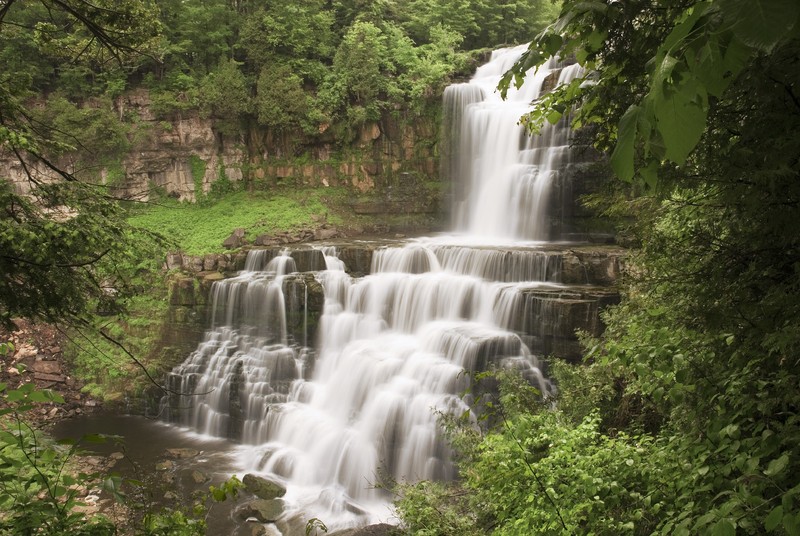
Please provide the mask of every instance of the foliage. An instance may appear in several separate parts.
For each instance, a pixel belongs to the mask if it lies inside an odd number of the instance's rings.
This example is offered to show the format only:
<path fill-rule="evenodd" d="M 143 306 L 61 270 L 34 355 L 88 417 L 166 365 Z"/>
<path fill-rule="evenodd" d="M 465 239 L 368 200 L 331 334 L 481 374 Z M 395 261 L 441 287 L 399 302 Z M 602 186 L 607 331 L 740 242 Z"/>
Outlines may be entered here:
<path fill-rule="evenodd" d="M 69 461 L 78 451 L 78 442 L 62 445 L 54 444 L 24 421 L 23 413 L 29 410 L 37 403 L 64 403 L 59 395 L 47 390 L 37 390 L 31 382 L 10 391 L 5 384 L 0 384 L 0 480 L 0 509 L 0 535 L 54 535 L 69 534 L 98 536 L 116 534 L 116 528 L 103 516 L 88 517 L 75 508 L 81 505 L 77 497 L 81 487 L 100 485 L 102 480 L 99 474 L 76 474 L 69 470 Z"/>
<path fill-rule="evenodd" d="M 631 437 L 621 434 L 611 437 L 600 433 L 600 417 L 593 412 L 574 423 L 560 411 L 547 408 L 541 401 L 539 394 L 513 373 L 498 373 L 499 400 L 487 403 L 490 413 L 483 417 L 498 424 L 484 433 L 476 433 L 474 427 L 466 421 L 451 421 L 447 426 L 451 440 L 461 454 L 459 468 L 463 481 L 450 486 L 425 482 L 404 487 L 397 506 L 407 531 L 412 534 L 604 534 L 647 534 L 657 525 L 661 511 L 669 502 L 665 474 L 674 464 L 657 449 L 652 439 L 645 436 Z"/>
<path fill-rule="evenodd" d="M 252 106 L 248 82 L 239 68 L 240 64 L 233 60 L 227 60 L 220 63 L 217 68 L 204 77 L 201 81 L 198 92 L 198 100 L 200 109 L 203 114 L 216 118 L 216 126 L 224 134 L 231 136 L 237 135 L 240 129 L 239 118 L 250 112 Z"/>
<path fill-rule="evenodd" d="M 550 56 L 557 53 L 565 57 L 572 55 L 591 72 L 591 83 L 585 84 L 581 78 L 561 90 L 555 98 L 546 100 L 534 110 L 531 121 L 535 125 L 554 109 L 562 113 L 569 104 L 582 103 L 574 122 L 581 125 L 592 124 L 605 131 L 598 138 L 604 147 L 614 146 L 611 162 L 620 178 L 631 180 L 634 175 L 634 155 L 637 159 L 636 171 L 641 179 L 654 187 L 659 163 L 665 161 L 683 164 L 709 126 L 706 120 L 719 104 L 724 102 L 730 85 L 766 55 L 781 55 L 796 46 L 799 5 L 791 0 L 713 0 L 689 2 L 667 2 L 657 7 L 647 2 L 607 3 L 566 1 L 559 19 L 538 36 L 526 53 L 505 76 L 500 86 L 506 90 L 512 82 L 519 85 L 528 69 L 540 65 Z M 603 111 L 613 113 L 611 123 Z M 612 104 L 612 94 L 622 98 Z M 630 90 L 621 96 L 621 86 Z"/>
<path fill-rule="evenodd" d="M 301 125 L 308 110 L 308 104 L 310 97 L 303 89 L 301 77 L 293 72 L 288 65 L 277 64 L 273 66 L 267 66 L 262 69 L 258 78 L 255 106 L 259 123 L 279 131 L 285 131 L 295 129 Z"/>
<path fill-rule="evenodd" d="M 243 485 L 236 476 L 232 476 L 218 487 L 211 485 L 208 492 L 198 499 L 191 507 L 185 510 L 165 508 L 159 512 L 147 512 L 141 524 L 140 533 L 146 536 L 202 536 L 206 534 L 207 525 L 206 521 L 209 510 L 206 505 L 209 501 L 218 502 L 223 502 L 229 499 L 234 499 Z"/>
<path fill-rule="evenodd" d="M 14 315 L 80 324 L 94 306 L 110 310 L 117 298 L 125 295 L 128 276 L 120 269 L 134 253 L 133 236 L 120 219 L 118 207 L 102 187 L 78 180 L 78 170 L 59 165 L 51 159 L 65 150 L 85 143 L 96 153 L 76 165 L 91 163 L 93 157 L 111 156 L 124 148 L 126 140 L 119 124 L 105 111 L 79 108 L 62 99 L 56 99 L 41 115 L 31 111 L 26 101 L 32 94 L 4 75 L 0 79 L 0 146 L 5 154 L 17 160 L 20 172 L 14 185 L 7 176 L 0 184 L 0 319 L 5 323 Z M 95 72 L 111 58 L 122 61 L 123 55 L 136 49 L 148 50 L 159 24 L 145 23 L 146 15 L 152 13 L 153 6 L 146 0 L 91 3 L 78 0 L 58 3 L 5 3 L 0 11 L 0 27 L 33 25 L 37 38 L 25 44 L 55 64 L 65 63 L 68 52 L 77 51 L 74 65 L 83 65 Z"/>

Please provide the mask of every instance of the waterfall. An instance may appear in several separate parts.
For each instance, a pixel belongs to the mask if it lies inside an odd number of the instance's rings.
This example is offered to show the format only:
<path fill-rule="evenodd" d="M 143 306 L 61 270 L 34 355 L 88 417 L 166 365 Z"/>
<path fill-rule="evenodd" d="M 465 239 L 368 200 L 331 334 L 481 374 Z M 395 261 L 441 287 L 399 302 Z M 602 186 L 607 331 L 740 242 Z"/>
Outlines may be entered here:
<path fill-rule="evenodd" d="M 415 239 L 399 245 L 382 246 L 373 251 L 370 274 L 358 278 L 348 275 L 346 261 L 333 246 L 318 247 L 325 265 L 299 274 L 293 252 L 250 251 L 244 272 L 213 284 L 212 325 L 199 347 L 170 375 L 171 390 L 188 395 L 171 395 L 164 405 L 171 421 L 204 434 L 230 437 L 242 443 L 239 452 L 242 471 L 260 472 L 287 484 L 286 504 L 337 529 L 389 518 L 389 495 L 376 485 L 386 480 L 450 479 L 456 475 L 450 452 L 437 423 L 440 414 L 465 414 L 472 404 L 471 374 L 493 367 L 514 366 L 545 394 L 552 389 L 528 343 L 533 339 L 520 320 L 531 289 L 560 290 L 561 258 L 538 246 L 552 234 L 548 221 L 548 192 L 561 169 L 569 162 L 569 131 L 565 124 L 547 125 L 540 136 L 529 138 L 516 121 L 540 93 L 542 83 L 557 72 L 562 82 L 575 74 L 575 69 L 552 62 L 502 102 L 494 89 L 500 77 L 525 47 L 498 51 L 469 83 L 450 86 L 444 95 L 447 119 L 454 129 L 442 167 L 455 184 L 454 236 Z M 302 307 L 301 335 L 290 331 L 287 310 Z M 323 305 L 318 318 L 308 311 L 319 286 Z M 287 301 L 286 292 L 302 282 L 302 292 Z"/>
<path fill-rule="evenodd" d="M 549 240 L 555 237 L 548 218 L 551 187 L 570 163 L 570 129 L 565 119 L 554 125 L 545 124 L 538 136 L 529 136 L 519 124 L 520 117 L 529 111 L 531 102 L 541 96 L 544 87 L 567 83 L 581 74 L 581 67 L 576 64 L 565 66 L 554 58 L 535 73 L 529 73 L 524 85 L 520 89 L 510 88 L 506 100 L 502 100 L 496 88 L 502 76 L 527 47 L 523 46 L 495 51 L 489 63 L 480 67 L 470 82 L 448 86 L 444 94 L 446 128 L 453 128 L 457 134 L 450 136 L 443 161 L 443 174 L 454 186 L 454 231 L 485 239 Z"/>

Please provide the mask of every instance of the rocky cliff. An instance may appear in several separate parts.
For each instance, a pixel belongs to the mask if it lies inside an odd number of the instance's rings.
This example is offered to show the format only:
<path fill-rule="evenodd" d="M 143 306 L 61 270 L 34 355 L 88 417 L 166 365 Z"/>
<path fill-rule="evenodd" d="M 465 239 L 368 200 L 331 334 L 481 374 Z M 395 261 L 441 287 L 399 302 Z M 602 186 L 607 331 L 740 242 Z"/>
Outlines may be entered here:
<path fill-rule="evenodd" d="M 425 117 L 400 111 L 384 116 L 379 122 L 365 124 L 352 134 L 353 140 L 346 144 L 323 133 L 317 138 L 279 134 L 254 126 L 244 126 L 234 137 L 217 129 L 213 119 L 201 117 L 197 112 L 176 113 L 165 119 L 155 115 L 146 90 L 137 90 L 117 99 L 116 105 L 119 116 L 136 123 L 143 135 L 137 136 L 133 148 L 120 162 L 121 176 L 115 178 L 118 193 L 139 199 L 148 199 L 154 187 L 181 200 L 194 201 L 211 190 L 213 184 L 221 179 L 255 188 L 283 187 L 312 188 L 344 187 L 350 191 L 355 214 L 388 214 L 433 213 L 438 210 L 438 161 L 436 152 L 439 127 L 438 110 L 432 110 Z M 108 170 L 104 170 L 104 177 L 110 180 Z"/>

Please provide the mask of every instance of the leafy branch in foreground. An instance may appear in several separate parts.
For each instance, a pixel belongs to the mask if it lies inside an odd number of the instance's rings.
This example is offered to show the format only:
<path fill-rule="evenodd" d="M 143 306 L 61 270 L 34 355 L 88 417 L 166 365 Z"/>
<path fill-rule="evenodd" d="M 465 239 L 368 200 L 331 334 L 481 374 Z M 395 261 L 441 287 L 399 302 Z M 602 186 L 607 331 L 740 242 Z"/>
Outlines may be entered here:
<path fill-rule="evenodd" d="M 574 123 L 579 126 L 592 125 L 600 130 L 598 143 L 602 149 L 613 149 L 611 163 L 619 178 L 630 181 L 636 174 L 652 187 L 656 185 L 659 164 L 666 161 L 679 165 L 685 164 L 709 125 L 709 116 L 748 67 L 766 55 L 778 54 L 797 39 L 800 4 L 791 0 L 718 0 L 683 2 L 612 2 L 571 0 L 564 2 L 559 18 L 536 38 L 522 57 L 505 75 L 499 86 L 504 95 L 512 85 L 520 86 L 528 69 L 540 66 L 552 56 L 573 57 L 587 69 L 585 77 L 560 90 L 556 98 L 549 98 L 536 105 L 526 121 L 535 126 L 541 121 L 576 105 Z"/>

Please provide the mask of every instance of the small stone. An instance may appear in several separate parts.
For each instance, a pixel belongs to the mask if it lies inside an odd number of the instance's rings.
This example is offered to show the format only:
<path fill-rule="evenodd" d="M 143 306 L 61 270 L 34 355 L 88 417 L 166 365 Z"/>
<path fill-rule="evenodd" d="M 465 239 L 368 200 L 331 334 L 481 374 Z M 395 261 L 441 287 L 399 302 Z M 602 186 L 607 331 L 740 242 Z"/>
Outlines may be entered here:
<path fill-rule="evenodd" d="M 168 491 L 164 494 L 163 498 L 166 500 L 177 500 L 178 498 L 178 494 L 172 491 Z"/>
<path fill-rule="evenodd" d="M 61 365 L 56 361 L 35 361 L 32 368 L 34 372 L 39 372 L 43 374 L 61 374 Z"/>
<path fill-rule="evenodd" d="M 238 228 L 233 231 L 231 235 L 223 241 L 222 246 L 227 249 L 234 249 L 240 247 L 245 244 L 245 228 Z"/>
<path fill-rule="evenodd" d="M 166 450 L 167 456 L 171 458 L 182 459 L 186 459 L 195 457 L 199 455 L 200 451 L 196 449 L 190 448 L 170 448 Z"/>
<path fill-rule="evenodd" d="M 155 467 L 156 471 L 166 471 L 174 469 L 175 465 L 173 461 L 169 460 L 165 460 L 165 461 L 157 463 Z"/>
<path fill-rule="evenodd" d="M 55 374 L 49 374 L 37 372 L 34 372 L 34 379 L 41 381 L 48 382 L 63 383 L 66 381 L 66 377 L 61 375 Z"/>
<path fill-rule="evenodd" d="M 209 478 L 203 473 L 199 471 L 195 470 L 191 472 L 191 478 L 193 482 L 197 484 L 201 484 L 209 480 Z"/>

